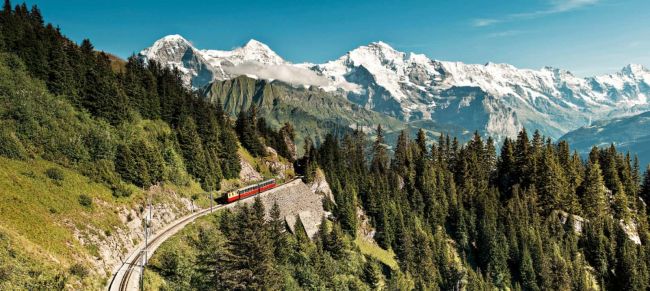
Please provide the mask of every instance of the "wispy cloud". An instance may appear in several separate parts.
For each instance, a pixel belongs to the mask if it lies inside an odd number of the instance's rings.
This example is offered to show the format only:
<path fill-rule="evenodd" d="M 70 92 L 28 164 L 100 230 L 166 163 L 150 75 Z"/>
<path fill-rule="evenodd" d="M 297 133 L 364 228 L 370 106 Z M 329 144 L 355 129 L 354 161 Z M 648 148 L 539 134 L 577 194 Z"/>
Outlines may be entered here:
<path fill-rule="evenodd" d="M 490 38 L 498 38 L 514 36 L 519 35 L 524 33 L 524 31 L 518 30 L 507 30 L 505 31 L 499 31 L 486 34 L 485 37 Z"/>
<path fill-rule="evenodd" d="M 588 6 L 597 4 L 600 0 L 549 0 L 548 5 L 545 9 L 533 11 L 509 14 L 498 18 L 481 18 L 472 20 L 471 25 L 475 27 L 484 27 L 493 25 L 498 23 L 532 19 L 555 14 L 568 12 Z"/>
<path fill-rule="evenodd" d="M 490 26 L 490 25 L 498 23 L 503 21 L 496 19 L 486 19 L 482 18 L 480 19 L 474 19 L 472 22 L 472 26 L 479 27 Z"/>

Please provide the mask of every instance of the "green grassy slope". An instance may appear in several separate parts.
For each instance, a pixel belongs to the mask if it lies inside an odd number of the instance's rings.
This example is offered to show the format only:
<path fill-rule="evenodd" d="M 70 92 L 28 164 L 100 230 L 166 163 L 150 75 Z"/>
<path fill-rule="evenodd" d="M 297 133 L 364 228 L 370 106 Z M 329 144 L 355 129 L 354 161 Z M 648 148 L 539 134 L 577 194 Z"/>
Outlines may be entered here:
<path fill-rule="evenodd" d="M 137 116 L 118 126 L 113 126 L 78 109 L 66 97 L 50 95 L 43 83 L 29 76 L 21 62 L 8 54 L 0 54 L 0 290 L 55 290 L 64 287 L 70 289 L 101 289 L 105 279 L 99 271 L 113 267 L 102 265 L 100 249 L 94 242 L 104 241 L 126 227 L 118 214 L 129 209 L 138 210 L 144 199 L 145 191 L 122 180 L 115 170 L 114 157 L 118 144 L 140 140 L 148 146 L 164 153 L 163 171 L 167 179 L 161 191 L 172 190 L 183 197 L 208 197 L 186 171 L 183 162 L 173 144 L 174 136 L 169 126 L 161 121 L 144 120 Z M 158 204 L 173 205 L 175 209 L 182 209 L 177 195 L 158 195 L 153 202 Z M 204 198 L 197 202 L 207 205 Z"/>
<path fill-rule="evenodd" d="M 89 271 L 94 267 L 89 262 L 100 259 L 97 246 L 91 243 L 82 244 L 75 233 L 85 240 L 84 236 L 91 235 L 106 239 L 125 226 L 119 217 L 118 210 L 122 208 L 137 209 L 145 197 L 145 192 L 132 185 L 132 196 L 116 199 L 106 185 L 95 182 L 73 170 L 65 168 L 51 162 L 38 159 L 26 161 L 19 161 L 0 157 L 0 212 L 3 216 L 0 220 L 0 271 L 7 268 L 11 269 L 6 278 L 0 277 L 0 289 L 6 290 L 27 288 L 31 286 L 37 289 L 51 287 L 57 275 L 71 288 L 81 287 L 95 289 L 102 288 L 105 278 L 91 272 L 86 276 L 84 271 Z M 201 191 L 195 183 L 188 186 L 174 186 L 166 187 L 186 197 Z M 163 203 L 169 205 L 180 202 L 171 197 L 162 195 L 155 197 L 154 203 Z M 58 169 L 63 177 L 59 180 L 51 179 L 46 172 L 50 169 Z M 91 205 L 83 205 L 81 195 L 91 197 Z M 44 273 L 41 283 L 39 276 L 29 275 Z M 79 275 L 79 268 L 83 269 Z"/>

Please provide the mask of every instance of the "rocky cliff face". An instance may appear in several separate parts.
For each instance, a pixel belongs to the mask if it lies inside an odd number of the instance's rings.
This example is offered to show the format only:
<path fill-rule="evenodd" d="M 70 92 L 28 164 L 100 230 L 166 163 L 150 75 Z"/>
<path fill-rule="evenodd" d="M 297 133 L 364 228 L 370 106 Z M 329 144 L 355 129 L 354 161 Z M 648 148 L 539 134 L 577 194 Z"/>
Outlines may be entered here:
<path fill-rule="evenodd" d="M 152 186 L 148 191 L 148 196 L 152 198 L 151 209 L 142 205 L 137 205 L 133 208 L 125 206 L 117 206 L 114 210 L 119 216 L 121 226 L 109 233 L 86 227 L 81 230 L 72 225 L 75 238 L 83 245 L 96 251 L 93 258 L 85 258 L 95 267 L 91 269 L 101 276 L 109 275 L 114 266 L 121 263 L 136 246 L 144 240 L 143 223 L 146 217 L 151 231 L 155 233 L 171 222 L 190 212 L 192 208 L 190 199 L 181 197 L 173 191 L 159 186 Z M 111 206 L 106 204 L 100 207 L 107 207 Z"/>

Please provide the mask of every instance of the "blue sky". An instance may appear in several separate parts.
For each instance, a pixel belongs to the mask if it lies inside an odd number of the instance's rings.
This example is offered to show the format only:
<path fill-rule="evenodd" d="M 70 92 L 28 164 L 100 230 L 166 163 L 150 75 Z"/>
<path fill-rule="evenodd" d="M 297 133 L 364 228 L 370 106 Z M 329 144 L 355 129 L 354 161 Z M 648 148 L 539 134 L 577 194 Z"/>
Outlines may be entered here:
<path fill-rule="evenodd" d="M 520 67 L 537 69 L 547 65 L 571 70 L 577 75 L 586 76 L 617 71 L 629 62 L 650 66 L 650 0 L 552 0 L 396 1 L 279 1 L 163 1 L 124 1 L 38 0 L 26 2 L 40 6 L 47 21 L 60 26 L 64 34 L 77 41 L 90 37 L 97 48 L 125 57 L 146 47 L 162 36 L 170 34 L 181 34 L 199 48 L 228 49 L 244 44 L 248 39 L 254 38 L 267 44 L 281 56 L 292 62 L 321 62 L 337 58 L 357 46 L 380 40 L 388 43 L 398 50 L 422 53 L 434 59 L 473 63 L 504 62 Z"/>

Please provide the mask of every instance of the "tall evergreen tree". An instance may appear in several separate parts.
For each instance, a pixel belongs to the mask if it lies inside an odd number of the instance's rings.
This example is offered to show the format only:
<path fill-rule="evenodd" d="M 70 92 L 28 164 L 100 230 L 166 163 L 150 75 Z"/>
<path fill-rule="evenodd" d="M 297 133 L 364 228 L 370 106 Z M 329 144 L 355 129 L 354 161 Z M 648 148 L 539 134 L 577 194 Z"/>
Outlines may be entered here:
<path fill-rule="evenodd" d="M 204 150 L 202 141 L 197 131 L 197 127 L 193 118 L 189 116 L 183 119 L 178 130 L 178 139 L 182 154 L 185 160 L 185 164 L 189 173 L 196 177 L 204 186 L 208 186 L 210 182 L 207 175 L 208 171 L 208 167 L 206 163 L 206 155 Z"/>
<path fill-rule="evenodd" d="M 640 190 L 639 196 L 644 200 L 646 204 L 650 204 L 650 165 L 649 165 L 646 170 Z"/>
<path fill-rule="evenodd" d="M 376 132 L 376 137 L 375 141 L 373 145 L 373 153 L 372 157 L 371 168 L 373 172 L 384 173 L 386 172 L 388 163 L 388 154 L 386 146 L 384 144 L 384 134 L 381 125 L 378 125 Z"/>
<path fill-rule="evenodd" d="M 587 166 L 585 177 L 582 186 L 582 201 L 583 209 L 586 215 L 591 218 L 601 216 L 607 214 L 607 202 L 605 194 L 605 187 L 599 163 L 594 163 L 590 161 Z"/>

